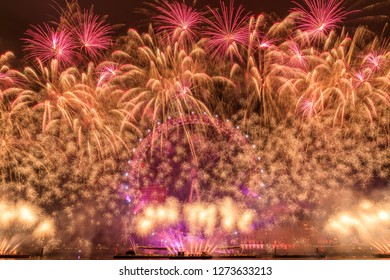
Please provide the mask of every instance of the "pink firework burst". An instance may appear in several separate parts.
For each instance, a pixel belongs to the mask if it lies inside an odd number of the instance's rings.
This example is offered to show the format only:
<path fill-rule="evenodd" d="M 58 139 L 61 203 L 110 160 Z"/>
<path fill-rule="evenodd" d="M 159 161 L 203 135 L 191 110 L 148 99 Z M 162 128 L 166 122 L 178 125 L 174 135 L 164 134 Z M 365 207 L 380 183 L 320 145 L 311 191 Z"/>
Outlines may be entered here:
<path fill-rule="evenodd" d="M 354 73 L 352 77 L 353 84 L 355 88 L 357 88 L 362 84 L 369 81 L 372 73 L 371 69 L 367 68 L 363 70 L 360 70 Z"/>
<path fill-rule="evenodd" d="M 262 50 L 270 48 L 276 40 L 277 39 L 268 39 L 268 38 L 264 36 L 265 37 L 260 37 L 258 43 L 257 47 L 259 48 L 257 49 L 262 49 Z"/>
<path fill-rule="evenodd" d="M 200 25 L 204 18 L 202 13 L 198 12 L 193 8 L 186 5 L 186 4 L 175 1 L 171 3 L 167 1 L 164 1 L 161 6 L 158 6 L 157 9 L 161 14 L 153 18 L 157 20 L 158 25 L 157 30 L 158 33 L 168 32 L 167 33 L 172 42 L 178 42 L 184 44 L 189 43 L 193 43 L 197 40 L 200 29 Z"/>
<path fill-rule="evenodd" d="M 55 29 L 46 24 L 42 26 L 32 26 L 32 28 L 26 31 L 26 35 L 31 38 L 25 38 L 23 39 L 25 43 L 24 49 L 27 53 L 27 59 L 38 59 L 45 63 L 51 60 L 56 59 L 61 66 L 69 65 L 74 62 L 75 52 L 75 43 L 71 35 L 67 30 L 63 29 Z"/>
<path fill-rule="evenodd" d="M 308 65 L 307 59 L 306 58 L 302 52 L 298 44 L 296 44 L 293 40 L 289 41 L 289 48 L 290 52 L 289 59 L 289 63 L 287 63 L 293 67 L 295 67 L 303 69 L 307 69 Z"/>
<path fill-rule="evenodd" d="M 235 11 L 234 6 L 234 0 L 231 0 L 228 7 L 224 2 L 220 1 L 221 10 L 220 11 L 207 7 L 213 16 L 212 20 L 208 19 L 206 20 L 209 26 L 207 31 L 204 33 L 208 38 L 206 45 L 206 47 L 213 57 L 217 57 L 219 58 L 229 56 L 232 62 L 234 56 L 235 56 L 242 60 L 239 48 L 248 45 L 250 33 L 247 23 L 249 19 L 249 13 L 244 14 L 244 8 L 240 5 Z"/>
<path fill-rule="evenodd" d="M 105 62 L 100 65 L 98 65 L 97 70 L 98 75 L 99 73 L 99 77 L 97 82 L 97 86 L 100 87 L 111 80 L 111 79 L 117 75 L 117 72 L 120 67 L 120 65 L 116 63 L 105 63 Z"/>
<path fill-rule="evenodd" d="M 386 64 L 387 60 L 383 54 L 379 51 L 380 52 L 375 51 L 371 51 L 367 56 L 365 56 L 363 60 L 366 66 L 373 72 L 379 71 L 382 70 L 384 65 Z"/>
<path fill-rule="evenodd" d="M 294 3 L 299 7 L 292 9 L 292 12 L 297 12 L 299 15 L 299 28 L 304 31 L 308 33 L 310 37 L 314 40 L 318 40 L 322 38 L 338 26 L 338 24 L 342 23 L 345 17 L 352 12 L 345 11 L 343 4 L 345 0 L 304 0 L 305 6 L 299 3 L 294 1 Z"/>
<path fill-rule="evenodd" d="M 303 117 L 301 118 L 309 118 L 314 117 L 317 115 L 317 111 L 316 109 L 317 103 L 314 99 L 314 98 L 309 99 L 307 98 L 300 98 L 299 102 L 298 100 L 298 105 L 297 109 L 298 113 L 299 114 Z"/>
<path fill-rule="evenodd" d="M 92 10 L 84 11 L 84 13 L 78 13 L 72 17 L 69 17 L 67 22 L 66 27 L 74 38 L 78 47 L 88 56 L 93 59 L 97 58 L 101 55 L 103 51 L 107 50 L 111 44 L 111 36 L 112 30 L 110 26 L 105 23 L 105 19 L 93 14 Z"/>

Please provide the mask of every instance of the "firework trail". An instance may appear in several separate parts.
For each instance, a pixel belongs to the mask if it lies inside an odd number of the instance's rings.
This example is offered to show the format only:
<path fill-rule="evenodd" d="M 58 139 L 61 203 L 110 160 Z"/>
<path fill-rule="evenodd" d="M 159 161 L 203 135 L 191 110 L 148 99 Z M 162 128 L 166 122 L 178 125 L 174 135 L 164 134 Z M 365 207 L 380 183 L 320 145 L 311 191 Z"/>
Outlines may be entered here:
<path fill-rule="evenodd" d="M 348 15 L 346 22 L 347 26 L 354 26 L 356 27 L 364 25 L 365 26 L 370 26 L 370 28 L 381 29 L 385 27 L 388 22 L 390 18 L 389 14 L 390 8 L 390 3 L 385 0 L 371 0 L 351 1 L 349 0 L 345 2 L 345 6 L 354 11 L 354 12 Z"/>
<path fill-rule="evenodd" d="M 20 244 L 15 245 L 11 243 L 6 239 L 3 239 L 0 243 L 0 254 L 2 255 L 11 254 L 15 254 L 17 249 L 18 248 Z"/>

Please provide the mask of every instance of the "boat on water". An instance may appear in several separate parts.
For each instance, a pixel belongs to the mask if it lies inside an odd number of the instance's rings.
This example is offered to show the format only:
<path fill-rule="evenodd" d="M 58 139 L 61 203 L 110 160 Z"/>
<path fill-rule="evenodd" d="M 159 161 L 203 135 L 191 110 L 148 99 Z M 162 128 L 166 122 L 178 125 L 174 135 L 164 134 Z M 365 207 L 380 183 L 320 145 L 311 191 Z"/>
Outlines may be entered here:
<path fill-rule="evenodd" d="M 211 259 L 212 257 L 211 255 L 205 254 L 195 254 L 185 255 L 184 252 L 180 252 L 176 255 L 172 255 L 164 254 L 166 255 L 154 254 L 128 254 L 120 255 L 120 254 L 113 256 L 113 259 Z"/>
<path fill-rule="evenodd" d="M 203 252 L 204 253 L 198 254 L 189 254 L 187 255 L 183 252 L 178 252 L 177 255 L 171 255 L 170 254 L 169 259 L 212 259 L 212 256 L 208 254 Z"/>
<path fill-rule="evenodd" d="M 30 255 L 28 254 L 0 254 L 0 259 L 25 259 L 30 258 Z"/>
<path fill-rule="evenodd" d="M 113 259 L 167 259 L 168 257 L 167 255 L 163 255 L 145 254 L 140 254 L 142 255 L 137 254 L 131 255 L 133 254 L 125 254 L 121 255 L 119 254 L 113 256 Z"/>
<path fill-rule="evenodd" d="M 273 258 L 278 259 L 316 259 L 325 258 L 325 254 L 279 254 L 275 255 L 273 255 Z"/>
<path fill-rule="evenodd" d="M 137 253 L 134 249 L 129 250 L 124 254 L 118 254 L 113 256 L 113 259 L 211 259 L 212 257 L 211 255 L 205 252 L 198 254 L 187 254 L 184 252 L 180 251 L 176 254 L 162 253 L 144 253 L 144 250 L 155 251 L 165 251 L 169 250 L 165 247 L 153 246 L 138 246 L 137 249 L 141 249 L 141 253 Z"/>
<path fill-rule="evenodd" d="M 373 257 L 378 258 L 390 258 L 390 252 L 386 253 L 382 253 L 372 254 Z"/>
<path fill-rule="evenodd" d="M 172 255 L 167 258 L 172 259 L 210 259 L 214 258 L 210 255 L 203 255 L 205 256 L 199 255 L 192 255 L 182 256 Z"/>
<path fill-rule="evenodd" d="M 223 254 L 219 255 L 214 256 L 219 259 L 246 259 L 257 258 L 257 255 L 253 254 Z"/>
<path fill-rule="evenodd" d="M 150 246 L 137 246 L 139 247 L 137 248 L 141 250 L 141 253 L 138 253 L 133 249 L 128 250 L 125 254 L 118 254 L 113 256 L 113 259 L 167 259 L 168 255 L 167 254 L 157 253 L 145 253 L 144 250 L 159 251 L 166 251 L 167 249 L 166 247 Z"/>
<path fill-rule="evenodd" d="M 274 249 L 274 253 L 272 257 L 275 259 L 318 259 L 325 258 L 325 254 L 324 253 L 320 251 L 318 247 L 317 246 L 314 253 L 290 254 L 287 253 L 283 254 L 279 254 L 276 252 L 276 248 Z"/>

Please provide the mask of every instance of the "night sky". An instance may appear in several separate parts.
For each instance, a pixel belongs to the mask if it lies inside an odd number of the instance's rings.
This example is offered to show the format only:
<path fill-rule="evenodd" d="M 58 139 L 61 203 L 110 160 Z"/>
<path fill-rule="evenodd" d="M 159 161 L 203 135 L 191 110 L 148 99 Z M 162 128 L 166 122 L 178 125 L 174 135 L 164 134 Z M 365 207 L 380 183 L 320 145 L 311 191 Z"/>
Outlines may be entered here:
<path fill-rule="evenodd" d="M 58 19 L 58 14 L 54 7 L 58 3 L 65 3 L 65 0 L 55 1 L 13 0 L 1 5 L 0 16 L 0 54 L 8 50 L 12 51 L 18 56 L 22 55 L 21 47 L 22 43 L 20 39 L 31 24 L 36 25 Z M 141 23 L 145 20 L 145 16 L 134 11 L 145 6 L 144 1 L 124 0 L 78 0 L 79 3 L 82 8 L 89 8 L 93 3 L 95 13 L 99 15 L 108 15 L 108 22 L 112 24 L 123 24 L 128 27 L 142 28 Z M 267 0 L 255 1 L 235 0 L 235 5 L 242 4 L 246 10 L 254 13 L 267 12 L 273 11 L 282 16 L 287 14 L 292 5 L 291 0 Z M 198 0 L 197 7 L 201 8 L 207 5 L 214 6 L 218 6 L 219 0 Z"/>

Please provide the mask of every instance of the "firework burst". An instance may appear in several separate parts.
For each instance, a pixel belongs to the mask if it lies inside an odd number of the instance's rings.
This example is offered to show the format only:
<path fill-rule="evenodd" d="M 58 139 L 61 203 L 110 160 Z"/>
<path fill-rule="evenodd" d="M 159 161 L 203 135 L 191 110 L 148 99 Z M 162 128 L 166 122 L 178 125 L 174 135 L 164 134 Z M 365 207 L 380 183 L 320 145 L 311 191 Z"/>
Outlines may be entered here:
<path fill-rule="evenodd" d="M 139 39 L 136 50 L 140 59 L 134 61 L 128 60 L 129 54 L 123 53 L 120 54 L 123 60 L 133 65 L 116 78 L 130 84 L 139 81 L 130 88 L 125 88 L 122 96 L 120 102 L 121 107 L 127 112 L 125 122 L 132 118 L 139 119 L 143 121 L 148 120 L 154 131 L 158 122 L 166 121 L 169 116 L 173 116 L 190 114 L 193 111 L 199 114 L 206 112 L 209 116 L 211 115 L 204 101 L 209 100 L 209 86 L 212 82 L 212 78 L 207 75 L 205 67 L 201 62 L 203 50 L 196 48 L 189 53 L 187 53 L 177 45 L 164 47 L 157 46 L 150 42 L 150 36 L 146 36 L 142 38 L 135 32 L 131 34 Z"/>
<path fill-rule="evenodd" d="M 241 60 L 243 59 L 239 48 L 245 47 L 248 43 L 250 34 L 249 29 L 247 24 L 249 20 L 249 13 L 245 13 L 244 9 L 241 5 L 235 10 L 233 0 L 231 0 L 227 6 L 223 1 L 220 1 L 220 11 L 209 7 L 209 10 L 214 18 L 206 20 L 208 27 L 204 34 L 208 39 L 206 44 L 206 48 L 212 57 L 222 58 L 225 57 L 229 57 L 232 63 L 234 56 Z"/>
<path fill-rule="evenodd" d="M 331 31 L 338 27 L 343 21 L 347 15 L 351 13 L 346 11 L 344 7 L 344 1 L 330 0 L 332 1 L 318 0 L 304 0 L 305 6 L 299 3 L 293 2 L 299 7 L 292 9 L 293 12 L 297 12 L 299 16 L 299 28 L 304 31 L 308 33 L 311 38 L 315 41 L 322 39 Z"/>
<path fill-rule="evenodd" d="M 180 45 L 185 46 L 191 45 L 195 43 L 198 39 L 199 33 L 201 29 L 201 25 L 204 19 L 203 14 L 197 11 L 193 8 L 186 5 L 186 4 L 175 1 L 171 3 L 166 1 L 164 1 L 161 6 L 157 6 L 157 10 L 161 13 L 155 17 L 157 24 L 157 32 L 162 34 L 162 36 L 165 36 L 164 33 L 166 32 L 166 37 L 164 41 L 173 43 L 178 41 Z"/>
<path fill-rule="evenodd" d="M 54 59 L 58 61 L 60 65 L 65 66 L 70 65 L 74 62 L 75 54 L 75 44 L 73 39 L 70 33 L 66 30 L 52 27 L 47 24 L 42 25 L 44 26 L 34 26 L 26 32 L 27 38 L 23 39 L 25 43 L 24 49 L 27 53 L 27 58 L 33 60 L 38 59 L 44 63 L 52 61 Z"/>
<path fill-rule="evenodd" d="M 81 11 L 81 10 L 77 3 L 67 3 L 67 10 L 62 10 L 62 17 L 60 22 L 60 26 L 65 28 L 70 33 L 74 39 L 76 48 L 89 59 L 95 60 L 101 56 L 103 52 L 111 46 L 112 41 L 111 36 L 112 30 L 111 26 L 106 23 L 105 19 L 94 14 L 93 9 Z"/>

